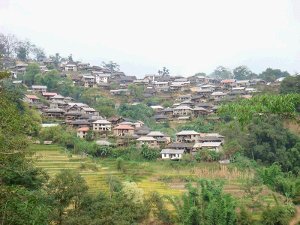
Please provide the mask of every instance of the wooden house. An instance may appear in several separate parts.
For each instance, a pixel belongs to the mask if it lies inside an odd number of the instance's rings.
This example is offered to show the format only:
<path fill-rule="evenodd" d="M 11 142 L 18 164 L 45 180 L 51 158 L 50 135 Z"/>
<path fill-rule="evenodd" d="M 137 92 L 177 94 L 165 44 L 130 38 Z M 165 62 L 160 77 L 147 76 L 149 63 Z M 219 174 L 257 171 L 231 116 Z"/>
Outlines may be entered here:
<path fill-rule="evenodd" d="M 114 136 L 121 136 L 130 135 L 134 135 L 134 128 L 130 126 L 126 125 L 120 125 L 118 126 L 113 129 L 114 133 Z"/>

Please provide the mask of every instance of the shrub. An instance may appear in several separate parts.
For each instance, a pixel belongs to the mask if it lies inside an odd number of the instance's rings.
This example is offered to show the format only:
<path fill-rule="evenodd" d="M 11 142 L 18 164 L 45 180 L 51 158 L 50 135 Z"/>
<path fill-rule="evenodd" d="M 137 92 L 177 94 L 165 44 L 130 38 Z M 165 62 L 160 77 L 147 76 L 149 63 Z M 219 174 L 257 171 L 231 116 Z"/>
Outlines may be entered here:
<path fill-rule="evenodd" d="M 119 157 L 118 157 L 116 161 L 117 169 L 120 171 L 122 171 L 124 168 L 125 163 L 123 159 Z"/>
<path fill-rule="evenodd" d="M 191 164 L 196 161 L 194 156 L 191 154 L 185 154 L 184 156 L 183 154 L 182 160 L 183 164 L 187 164 L 185 165 Z"/>
<path fill-rule="evenodd" d="M 147 159 L 150 160 L 152 160 L 158 158 L 160 155 L 160 151 L 157 149 L 149 149 L 147 145 L 143 145 L 141 151 L 142 156 Z"/>

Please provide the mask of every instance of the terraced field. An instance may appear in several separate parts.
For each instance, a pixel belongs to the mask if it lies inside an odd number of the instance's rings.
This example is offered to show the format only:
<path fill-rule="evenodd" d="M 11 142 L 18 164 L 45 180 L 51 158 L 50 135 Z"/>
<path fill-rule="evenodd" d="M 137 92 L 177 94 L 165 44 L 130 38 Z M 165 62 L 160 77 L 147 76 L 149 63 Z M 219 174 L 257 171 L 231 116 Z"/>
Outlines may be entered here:
<path fill-rule="evenodd" d="M 152 171 L 148 169 L 149 163 L 138 163 L 132 162 L 126 163 L 126 172 L 121 172 L 117 170 L 115 160 L 113 159 L 107 159 L 103 160 L 99 159 L 93 159 L 77 155 L 70 155 L 69 152 L 58 146 L 54 145 L 33 145 L 31 150 L 36 152 L 35 157 L 37 160 L 37 167 L 42 168 L 51 176 L 53 176 L 61 170 L 68 169 L 72 169 L 77 170 L 85 179 L 89 187 L 89 192 L 104 191 L 108 190 L 108 186 L 107 181 L 109 176 L 118 176 L 122 180 L 128 177 L 136 182 L 140 188 L 142 188 L 146 194 L 154 190 L 161 194 L 178 195 L 182 192 L 175 189 L 171 189 L 169 185 L 158 181 L 152 182 L 148 179 L 151 177 Z M 91 168 L 83 169 L 83 164 Z"/>
<path fill-rule="evenodd" d="M 95 159 L 78 155 L 72 155 L 67 151 L 60 147 L 55 145 L 34 145 L 31 149 L 36 152 L 35 157 L 37 160 L 37 166 L 44 169 L 51 177 L 61 170 L 68 169 L 72 169 L 77 170 L 85 179 L 89 187 L 89 192 L 94 193 L 98 191 L 104 191 L 108 190 L 108 186 L 107 181 L 109 176 L 118 176 L 120 180 L 129 179 L 133 180 L 137 183 L 139 187 L 143 189 L 145 194 L 155 191 L 162 195 L 179 195 L 186 190 L 184 187 L 187 182 L 183 178 L 187 177 L 226 178 L 226 183 L 224 187 L 224 192 L 233 194 L 231 195 L 237 198 L 240 204 L 249 204 L 252 199 L 245 197 L 245 192 L 241 190 L 241 186 L 250 175 L 248 171 L 243 173 L 235 170 L 230 170 L 226 167 L 220 167 L 219 165 L 205 164 L 199 164 L 198 167 L 193 169 L 184 167 L 180 169 L 171 166 L 166 162 L 130 162 L 126 161 L 125 166 L 125 171 L 118 171 L 116 165 L 116 160 L 108 158 L 104 159 Z M 273 206 L 275 202 L 272 196 L 273 192 L 264 186 L 261 195 L 261 201 L 265 204 L 269 203 Z M 259 218 L 261 213 L 259 209 L 254 213 L 255 217 Z M 281 195 L 275 194 L 279 199 L 283 199 Z"/>

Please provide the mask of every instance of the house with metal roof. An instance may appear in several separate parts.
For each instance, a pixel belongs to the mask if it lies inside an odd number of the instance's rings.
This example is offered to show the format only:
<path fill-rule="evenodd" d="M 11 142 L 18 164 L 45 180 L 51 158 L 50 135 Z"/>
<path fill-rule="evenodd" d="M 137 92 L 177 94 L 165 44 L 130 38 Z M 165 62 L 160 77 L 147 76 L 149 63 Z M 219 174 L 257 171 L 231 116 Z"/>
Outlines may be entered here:
<path fill-rule="evenodd" d="M 182 142 L 187 143 L 196 142 L 198 141 L 200 137 L 200 133 L 197 132 L 192 130 L 183 130 L 183 131 L 176 133 L 176 141 L 178 142 Z"/>
<path fill-rule="evenodd" d="M 162 159 L 178 160 L 182 158 L 182 157 L 185 153 L 185 150 L 183 149 L 162 149 L 160 153 L 161 153 L 162 157 Z"/>
<path fill-rule="evenodd" d="M 106 120 L 98 120 L 92 123 L 93 125 L 93 130 L 96 131 L 111 131 L 111 122 L 110 122 Z"/>

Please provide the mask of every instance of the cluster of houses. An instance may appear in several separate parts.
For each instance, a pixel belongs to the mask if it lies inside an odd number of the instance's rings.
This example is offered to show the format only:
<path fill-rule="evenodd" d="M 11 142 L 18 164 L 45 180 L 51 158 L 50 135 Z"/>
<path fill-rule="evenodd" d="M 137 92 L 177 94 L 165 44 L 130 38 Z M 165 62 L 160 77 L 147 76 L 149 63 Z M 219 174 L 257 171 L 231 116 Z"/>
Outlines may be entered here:
<path fill-rule="evenodd" d="M 217 152 L 222 151 L 223 137 L 217 134 L 201 134 L 194 131 L 182 131 L 176 134 L 176 140 L 171 142 L 171 136 L 165 133 L 158 131 L 153 131 L 149 128 L 141 121 L 135 121 L 117 116 L 113 116 L 109 118 L 105 118 L 96 110 L 83 103 L 75 103 L 71 97 L 65 97 L 56 93 L 47 92 L 47 87 L 40 85 L 33 85 L 31 90 L 27 91 L 31 93 L 24 96 L 24 101 L 30 105 L 36 107 L 47 119 L 56 121 L 66 125 L 72 129 L 77 130 L 77 136 L 81 138 L 86 138 L 89 133 L 93 134 L 98 133 L 101 138 L 113 138 L 117 139 L 115 146 L 125 146 L 130 143 L 134 142 L 138 148 L 145 144 L 150 148 L 157 148 L 162 149 L 161 153 L 163 159 L 180 159 L 183 154 L 196 152 L 200 149 L 206 148 Z M 172 111 L 172 115 L 188 115 L 189 111 L 182 112 L 178 112 L 178 105 Z M 164 113 L 169 112 L 170 108 L 153 107 L 157 112 Z M 98 145 L 112 145 L 109 141 L 98 141 Z M 179 99 L 184 100 L 183 103 L 187 101 L 184 96 L 179 96 Z M 157 118 L 158 114 L 153 117 Z"/>
<path fill-rule="evenodd" d="M 258 92 L 257 87 L 261 85 L 267 85 L 264 81 L 260 79 L 246 80 L 238 81 L 234 79 L 222 79 L 199 76 L 184 77 L 180 76 L 145 75 L 144 79 L 138 79 L 134 76 L 127 76 L 122 72 L 116 72 L 112 74 L 110 70 L 97 66 L 91 66 L 87 63 L 64 62 L 59 67 L 62 76 L 67 76 L 73 80 L 74 85 L 82 86 L 88 88 L 95 87 L 102 88 L 108 92 L 113 96 L 130 96 L 131 92 L 126 88 L 130 84 L 140 86 L 144 88 L 144 97 L 158 96 L 175 102 L 172 106 L 165 108 L 159 105 L 151 105 L 154 112 L 153 117 L 157 123 L 165 123 L 169 121 L 185 122 L 199 116 L 205 116 L 209 120 L 220 120 L 216 115 L 219 104 L 225 101 L 230 101 L 238 97 L 247 98 L 251 98 L 254 93 Z M 153 131 L 149 128 L 141 121 L 135 121 L 117 116 L 106 118 L 100 115 L 98 111 L 83 103 L 77 103 L 70 97 L 66 97 L 57 93 L 47 92 L 47 86 L 39 85 L 32 85 L 31 90 L 27 91 L 31 94 L 24 95 L 24 101 L 38 109 L 40 113 L 50 120 L 54 120 L 66 125 L 72 129 L 77 130 L 77 136 L 81 138 L 85 138 L 90 134 L 98 133 L 100 138 L 113 138 L 117 139 L 115 146 L 125 146 L 133 142 L 139 147 L 145 144 L 150 148 L 159 148 L 163 159 L 180 159 L 184 153 L 194 153 L 202 149 L 207 149 L 221 152 L 224 141 L 224 137 L 218 134 L 201 134 L 194 131 L 184 130 L 177 133 L 174 141 L 171 141 L 170 135 L 159 131 Z M 14 74 L 21 73 L 25 71 L 27 64 L 18 64 L 10 68 Z M 48 72 L 47 66 L 54 63 L 50 61 L 45 61 L 40 67 L 42 73 Z M 109 141 L 98 141 L 98 145 L 112 145 Z M 120 89 L 111 89 L 111 84 L 116 84 Z M 14 84 L 22 83 L 22 81 L 14 80 Z M 136 102 L 132 104 L 140 104 Z"/>

